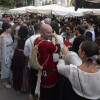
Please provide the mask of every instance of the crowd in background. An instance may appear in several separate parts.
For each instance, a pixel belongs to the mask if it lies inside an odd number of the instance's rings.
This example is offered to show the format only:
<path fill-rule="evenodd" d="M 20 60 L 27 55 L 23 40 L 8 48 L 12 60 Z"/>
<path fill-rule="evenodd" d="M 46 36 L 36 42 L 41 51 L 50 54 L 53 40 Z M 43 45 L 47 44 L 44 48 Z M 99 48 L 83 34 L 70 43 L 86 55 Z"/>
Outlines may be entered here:
<path fill-rule="evenodd" d="M 1 77 L 3 85 L 7 88 L 11 88 L 11 86 L 16 90 L 24 92 L 30 92 L 31 96 L 35 99 L 37 100 L 38 97 L 40 97 L 40 100 L 74 100 L 76 97 L 76 100 L 86 100 L 99 99 L 100 97 L 100 89 L 96 87 L 98 87 L 100 82 L 100 70 L 99 72 L 100 64 L 100 21 L 99 17 L 95 16 L 83 17 L 63 17 L 53 16 L 53 15 L 50 17 L 46 16 L 34 15 L 11 15 L 3 14 L 1 19 L 0 20 L 0 61 Z M 49 89 L 46 87 L 41 86 L 40 89 L 40 94 L 36 94 L 37 80 L 38 80 L 37 73 L 39 72 L 31 68 L 28 62 L 31 54 L 32 50 L 31 40 L 35 40 L 40 41 L 41 38 L 47 41 L 48 47 L 44 42 L 40 45 L 45 45 L 45 49 L 41 49 L 39 53 L 47 52 L 47 50 L 50 49 L 51 58 L 49 58 L 51 62 L 49 62 L 48 67 L 54 66 L 50 63 L 54 63 L 55 68 L 49 72 L 47 73 L 53 73 L 56 69 L 53 80 L 49 81 L 47 81 L 51 83 L 47 83 L 43 82 L 44 78 L 42 76 L 42 84 L 47 86 L 54 83 L 50 82 L 54 80 L 55 87 L 49 87 Z M 81 69 L 79 78 L 75 72 L 80 73 L 76 70 L 78 65 L 80 70 Z M 47 30 L 51 30 L 52 35 L 48 36 Z M 88 73 L 94 74 L 97 74 L 92 77 L 91 78 Z M 86 81 L 85 78 L 85 74 L 81 71 L 87 72 L 86 75 Z M 93 88 L 91 90 L 92 85 L 97 89 L 92 90 Z M 88 81 L 88 78 L 90 78 L 91 86 L 90 85 Z M 81 66 L 91 66 L 86 68 Z M 81 81 L 81 85 L 77 82 L 77 81 Z M 57 50 L 55 54 L 53 54 L 56 49 L 57 47 Z M 40 58 L 39 62 L 42 63 Z M 52 47 L 49 48 L 49 44 Z M 94 66 L 98 66 L 95 68 L 92 66 Z M 44 71 L 43 73 L 44 77 L 45 75 Z M 95 80 L 95 83 L 91 83 Z M 70 95 L 74 95 L 71 98 Z M 47 78 L 53 77 L 54 76 L 51 76 Z M 96 61 L 96 64 L 93 62 Z M 52 42 L 48 43 L 48 41 Z M 52 58 L 53 56 L 53 60 L 52 62 Z M 94 95 L 93 91 L 95 91 Z M 88 89 L 85 88 L 88 87 Z M 38 38 L 41 37 L 40 39 Z M 69 74 L 72 73 L 71 75 Z M 73 78 L 76 77 L 75 79 Z M 76 78 L 78 77 L 79 79 Z"/>

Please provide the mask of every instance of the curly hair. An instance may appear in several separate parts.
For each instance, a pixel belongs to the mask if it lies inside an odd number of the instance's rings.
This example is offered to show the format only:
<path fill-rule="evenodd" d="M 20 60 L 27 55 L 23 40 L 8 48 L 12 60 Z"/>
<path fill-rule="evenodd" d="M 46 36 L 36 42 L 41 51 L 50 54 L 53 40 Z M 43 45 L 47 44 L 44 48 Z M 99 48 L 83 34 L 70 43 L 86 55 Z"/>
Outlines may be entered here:
<path fill-rule="evenodd" d="M 22 26 L 19 31 L 18 34 L 21 40 L 25 40 L 27 38 L 28 34 L 28 28 L 26 26 Z"/>

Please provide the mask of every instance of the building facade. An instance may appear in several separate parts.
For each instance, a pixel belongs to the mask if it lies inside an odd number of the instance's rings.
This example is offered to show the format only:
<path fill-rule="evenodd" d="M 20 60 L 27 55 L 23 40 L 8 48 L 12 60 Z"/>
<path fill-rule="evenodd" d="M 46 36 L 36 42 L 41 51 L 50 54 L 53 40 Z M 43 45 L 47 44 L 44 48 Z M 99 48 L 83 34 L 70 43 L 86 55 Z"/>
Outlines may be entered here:
<path fill-rule="evenodd" d="M 60 5 L 69 7 L 73 5 L 71 5 L 71 0 L 34 0 L 35 3 L 34 4 L 35 6 L 42 5 L 55 4 L 59 4 Z"/>
<path fill-rule="evenodd" d="M 16 0 L 16 5 L 17 7 L 22 6 L 32 5 L 37 6 L 45 5 L 52 4 L 59 4 L 60 5 L 69 7 L 73 5 L 71 5 L 71 0 Z"/>

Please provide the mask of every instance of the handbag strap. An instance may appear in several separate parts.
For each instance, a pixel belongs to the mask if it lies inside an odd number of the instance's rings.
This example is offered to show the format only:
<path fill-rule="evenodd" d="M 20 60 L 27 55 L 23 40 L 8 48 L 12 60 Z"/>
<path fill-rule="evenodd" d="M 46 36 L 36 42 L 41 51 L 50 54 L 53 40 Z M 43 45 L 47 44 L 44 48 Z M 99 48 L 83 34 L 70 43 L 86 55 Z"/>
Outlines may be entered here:
<path fill-rule="evenodd" d="M 46 60 L 43 64 L 42 66 L 44 66 L 47 62 L 50 56 L 50 54 L 49 54 L 47 59 Z M 32 45 L 31 37 L 30 39 L 31 47 L 34 43 L 35 45 L 36 38 L 35 40 L 33 44 Z M 43 40 L 41 41 L 37 44 L 38 46 L 45 40 Z"/>
<path fill-rule="evenodd" d="M 50 54 L 49 54 L 47 59 L 42 66 L 44 66 L 47 62 L 50 56 Z"/>
<path fill-rule="evenodd" d="M 35 42 L 37 38 L 35 39 L 33 43 L 32 44 L 32 41 L 30 37 L 30 42 L 32 47 L 34 43 L 35 45 Z M 40 44 L 41 43 L 45 40 L 40 41 L 37 45 L 39 46 Z"/>
<path fill-rule="evenodd" d="M 78 67 L 77 66 L 78 77 L 81 89 L 82 94 L 83 92 L 83 97 L 85 97 L 84 94 L 81 82 L 80 78 L 79 73 Z"/>

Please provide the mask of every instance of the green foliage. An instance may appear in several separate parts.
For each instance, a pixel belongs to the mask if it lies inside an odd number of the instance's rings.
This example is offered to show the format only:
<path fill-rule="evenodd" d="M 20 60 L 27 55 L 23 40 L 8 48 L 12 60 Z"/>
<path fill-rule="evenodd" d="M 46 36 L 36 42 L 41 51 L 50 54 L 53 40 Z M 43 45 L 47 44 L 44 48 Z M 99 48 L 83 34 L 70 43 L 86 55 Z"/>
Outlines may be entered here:
<path fill-rule="evenodd" d="M 0 5 L 9 6 L 14 6 L 16 1 L 17 0 L 0 0 Z"/>
<path fill-rule="evenodd" d="M 0 5 L 3 5 L 3 6 L 11 6 L 11 7 L 14 7 L 16 4 L 18 4 L 17 0 L 0 0 Z M 26 4 L 25 4 L 27 6 L 27 5 L 32 5 L 32 3 L 34 3 L 34 0 L 25 0 Z M 19 3 L 21 3 L 20 1 Z M 19 1 L 19 0 L 18 0 Z M 20 0 L 21 1 L 21 0 Z"/>
<path fill-rule="evenodd" d="M 34 2 L 34 0 L 28 0 L 26 0 L 27 4 L 27 5 L 31 5 L 32 3 L 32 1 Z"/>

